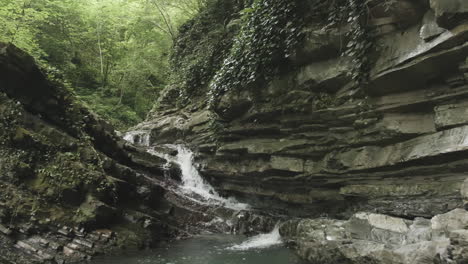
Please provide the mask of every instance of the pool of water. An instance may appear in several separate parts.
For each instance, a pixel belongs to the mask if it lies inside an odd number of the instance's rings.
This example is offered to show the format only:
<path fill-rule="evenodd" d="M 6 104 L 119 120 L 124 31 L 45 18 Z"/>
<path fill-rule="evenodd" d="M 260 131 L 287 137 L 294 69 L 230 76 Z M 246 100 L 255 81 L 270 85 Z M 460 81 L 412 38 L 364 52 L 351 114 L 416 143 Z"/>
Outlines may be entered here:
<path fill-rule="evenodd" d="M 88 263 L 95 264 L 306 264 L 297 258 L 291 250 L 278 243 L 259 243 L 260 238 L 248 239 L 244 236 L 224 235 L 205 235 L 186 240 L 178 241 L 172 243 L 152 250 L 135 253 L 129 253 L 118 256 L 110 257 L 99 257 Z"/>

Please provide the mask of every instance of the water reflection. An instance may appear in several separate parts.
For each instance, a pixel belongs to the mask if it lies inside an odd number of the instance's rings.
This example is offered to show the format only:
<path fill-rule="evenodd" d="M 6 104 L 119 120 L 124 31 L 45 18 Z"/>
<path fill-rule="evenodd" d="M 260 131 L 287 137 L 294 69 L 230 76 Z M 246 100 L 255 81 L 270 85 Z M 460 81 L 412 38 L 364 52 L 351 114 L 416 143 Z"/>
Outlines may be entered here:
<path fill-rule="evenodd" d="M 93 264 L 187 264 L 305 264 L 296 257 L 292 251 L 281 245 L 276 245 L 269 248 L 263 248 L 243 250 L 231 250 L 228 248 L 241 243 L 247 239 L 243 236 L 223 235 L 210 235 L 208 236 L 203 236 L 183 241 L 174 242 L 167 246 L 163 246 L 152 251 L 133 253 L 114 257 L 98 258 L 91 262 Z"/>

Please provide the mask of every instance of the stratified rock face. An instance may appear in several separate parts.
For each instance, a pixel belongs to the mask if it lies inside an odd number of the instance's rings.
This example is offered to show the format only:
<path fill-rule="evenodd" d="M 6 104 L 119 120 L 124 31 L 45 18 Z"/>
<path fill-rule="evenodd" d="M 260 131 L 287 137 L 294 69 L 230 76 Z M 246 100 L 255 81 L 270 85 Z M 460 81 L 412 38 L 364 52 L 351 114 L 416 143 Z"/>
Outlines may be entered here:
<path fill-rule="evenodd" d="M 401 264 L 466 263 L 468 251 L 468 211 L 461 209 L 456 209 L 445 214 L 437 216 L 431 219 L 418 218 L 410 220 L 371 213 L 357 213 L 349 221 L 342 221 L 326 219 L 288 221 L 281 227 L 280 232 L 284 239 L 295 241 L 298 250 L 298 254 L 311 263 L 338 263 L 355 264 L 368 263 L 391 264 L 396 263 Z"/>
<path fill-rule="evenodd" d="M 437 21 L 442 27 L 450 29 L 459 24 L 460 21 L 468 19 L 468 2 L 461 0 L 446 0 L 442 1 L 438 0 L 430 0 L 430 3 L 432 10 L 433 8 L 437 17 Z"/>
<path fill-rule="evenodd" d="M 346 39 L 341 38 L 338 30 L 325 29 L 319 21 L 307 25 L 304 45 L 290 61 L 292 70 L 278 77 L 266 87 L 260 87 L 254 92 L 226 93 L 219 103 L 221 122 L 213 122 L 215 115 L 197 102 L 183 109 L 167 109 L 153 114 L 137 128 L 152 131 L 152 142 L 169 143 L 178 140 L 185 141 L 200 152 L 197 159 L 202 166 L 204 175 L 220 190 L 239 196 L 261 198 L 287 205 L 284 210 L 310 216 L 325 214 L 338 217 L 349 217 L 357 211 L 370 211 L 408 218 L 421 217 L 429 218 L 464 206 L 466 199 L 466 182 L 468 167 L 468 23 L 466 19 L 466 0 L 397 1 L 389 11 L 376 4 L 371 10 L 375 50 L 370 53 L 371 67 L 369 84 L 356 88 L 350 85 L 350 73 L 354 62 L 340 56 L 340 45 L 346 46 Z"/>

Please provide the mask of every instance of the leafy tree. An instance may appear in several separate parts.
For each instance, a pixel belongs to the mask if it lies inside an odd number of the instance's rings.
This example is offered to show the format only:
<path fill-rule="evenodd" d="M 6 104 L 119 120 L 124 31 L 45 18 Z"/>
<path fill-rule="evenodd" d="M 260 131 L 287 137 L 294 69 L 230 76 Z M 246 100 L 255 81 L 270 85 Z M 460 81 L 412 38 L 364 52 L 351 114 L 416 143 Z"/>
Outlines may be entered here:
<path fill-rule="evenodd" d="M 162 88 L 167 83 L 169 68 L 168 58 L 174 41 L 178 33 L 179 26 L 198 12 L 206 0 L 26 0 L 0 0 L 0 42 L 10 42 L 32 54 L 40 63 L 57 77 L 63 79 L 89 107 L 113 123 L 120 129 L 124 129 L 141 121 L 152 106 Z"/>

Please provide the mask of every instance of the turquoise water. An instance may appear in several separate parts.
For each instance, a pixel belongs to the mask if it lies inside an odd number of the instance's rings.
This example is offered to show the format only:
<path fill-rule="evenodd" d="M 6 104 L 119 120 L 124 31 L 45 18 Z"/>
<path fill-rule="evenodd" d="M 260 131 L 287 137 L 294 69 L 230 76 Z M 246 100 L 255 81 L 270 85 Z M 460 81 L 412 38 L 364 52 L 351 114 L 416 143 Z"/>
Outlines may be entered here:
<path fill-rule="evenodd" d="M 293 252 L 282 245 L 275 245 L 268 248 L 254 248 L 242 250 L 234 250 L 229 248 L 241 244 L 247 239 L 243 236 L 225 235 L 206 235 L 181 241 L 177 241 L 165 246 L 149 251 L 134 253 L 129 253 L 121 256 L 97 258 L 90 262 L 93 264 L 305 264 L 296 257 Z"/>

